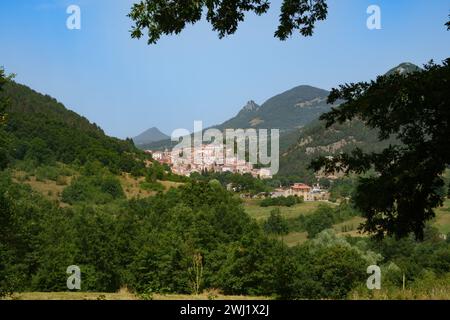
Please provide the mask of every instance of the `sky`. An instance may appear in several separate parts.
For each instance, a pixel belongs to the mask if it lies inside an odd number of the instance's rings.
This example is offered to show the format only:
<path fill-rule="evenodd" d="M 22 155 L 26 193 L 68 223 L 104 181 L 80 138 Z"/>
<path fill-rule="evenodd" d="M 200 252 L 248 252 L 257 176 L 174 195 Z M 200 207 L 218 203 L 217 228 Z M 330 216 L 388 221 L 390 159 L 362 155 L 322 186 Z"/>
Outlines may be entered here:
<path fill-rule="evenodd" d="M 262 104 L 268 98 L 297 86 L 306 84 L 329 90 L 343 83 L 370 80 L 403 62 L 411 62 L 421 66 L 433 58 L 437 63 L 448 57 L 450 52 L 450 33 L 444 26 L 450 12 L 450 3 L 446 0 L 330 0 L 328 20 L 319 22 L 312 38 L 305 38 L 296 33 L 285 42 L 272 37 L 278 25 L 281 0 L 272 0 L 269 13 L 260 17 L 249 13 L 234 35 L 220 39 L 205 20 L 189 26 L 178 36 L 163 36 L 156 45 L 148 45 L 145 39 L 137 40 L 130 37 L 132 22 L 127 16 L 134 0 L 0 0 L 0 64 L 7 72 L 17 74 L 16 81 L 55 98 L 68 108 L 86 117 L 103 128 L 107 134 L 121 138 L 132 137 L 155 125 L 169 136 L 174 129 L 181 128 L 192 130 L 194 120 L 203 120 L 204 127 L 221 123 L 235 115 L 250 99 Z M 69 5 L 78 5 L 81 10 L 81 30 L 70 30 L 65 26 L 69 15 L 66 11 Z M 371 5 L 378 5 L 381 10 L 381 30 L 369 30 L 365 24 L 369 16 L 366 9 Z"/>

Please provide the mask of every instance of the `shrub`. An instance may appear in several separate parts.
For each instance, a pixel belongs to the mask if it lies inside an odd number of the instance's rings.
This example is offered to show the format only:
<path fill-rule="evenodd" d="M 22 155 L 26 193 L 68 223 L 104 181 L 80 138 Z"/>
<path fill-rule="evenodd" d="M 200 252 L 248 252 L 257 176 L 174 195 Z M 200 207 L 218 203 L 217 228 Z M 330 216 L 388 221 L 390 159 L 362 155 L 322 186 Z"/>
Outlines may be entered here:
<path fill-rule="evenodd" d="M 148 191 L 155 191 L 160 192 L 158 191 L 163 191 L 165 190 L 164 186 L 160 183 L 156 181 L 152 182 L 149 182 L 145 181 L 147 182 L 142 182 L 140 185 L 141 188 Z"/>

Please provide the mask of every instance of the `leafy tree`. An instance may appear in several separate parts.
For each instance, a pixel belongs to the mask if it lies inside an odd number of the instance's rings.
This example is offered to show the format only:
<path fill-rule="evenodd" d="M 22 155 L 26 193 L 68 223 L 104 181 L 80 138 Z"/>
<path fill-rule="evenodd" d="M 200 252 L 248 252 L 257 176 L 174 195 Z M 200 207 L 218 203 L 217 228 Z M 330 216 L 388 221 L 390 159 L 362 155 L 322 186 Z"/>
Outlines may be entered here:
<path fill-rule="evenodd" d="M 149 44 L 156 43 L 162 35 L 178 34 L 189 24 L 194 24 L 202 19 L 202 12 L 206 9 L 206 20 L 211 23 L 213 30 L 218 32 L 220 38 L 235 33 L 240 22 L 244 21 L 246 12 L 253 12 L 258 15 L 266 13 L 270 7 L 270 2 L 266 0 L 176 0 L 141 0 L 133 5 L 129 16 L 135 23 L 131 31 L 131 37 L 140 39 L 146 31 Z M 311 36 L 317 21 L 326 19 L 328 10 L 327 0 L 284 0 L 282 5 L 278 28 L 275 33 L 275 37 L 284 40 L 291 36 L 294 30 L 298 30 L 303 36 Z"/>
<path fill-rule="evenodd" d="M 0 192 L 0 260 L 0 298 L 8 294 L 12 293 L 14 286 L 14 279 L 12 275 L 7 273 L 10 265 L 13 260 L 14 252 L 11 248 L 11 244 L 14 243 L 15 237 L 14 233 L 15 227 L 15 223 L 12 208 L 11 198 L 10 200 L 2 189 Z"/>
<path fill-rule="evenodd" d="M 313 238 L 322 231 L 332 227 L 334 222 L 333 211 L 331 207 L 325 206 L 321 206 L 312 214 L 306 218 L 305 228 L 308 233 L 308 238 Z"/>
<path fill-rule="evenodd" d="M 294 273 L 294 297 L 298 298 L 317 299 L 325 298 L 338 299 L 344 299 L 355 285 L 363 282 L 366 277 L 366 273 L 367 263 L 358 251 L 351 247 L 338 244 L 327 246 L 321 246 L 317 247 L 307 242 L 305 245 L 295 248 L 293 254 L 298 262 L 295 269 L 291 271 Z"/>
<path fill-rule="evenodd" d="M 285 235 L 288 233 L 288 226 L 286 221 L 281 214 L 280 210 L 281 209 L 277 208 L 273 210 L 272 210 L 268 219 L 265 223 L 264 226 L 265 231 L 270 234 Z"/>
<path fill-rule="evenodd" d="M 63 190 L 62 197 L 62 201 L 71 204 L 82 202 L 96 203 L 99 204 L 105 204 L 112 200 L 125 198 L 125 194 L 118 178 L 109 174 L 103 174 L 99 174 L 94 176 L 82 176 L 73 180 L 70 185 Z"/>
<path fill-rule="evenodd" d="M 6 122 L 7 118 L 6 111 L 6 107 L 9 100 L 5 97 L 0 96 L 0 170 L 4 169 L 8 165 L 9 159 L 8 151 L 5 147 L 7 143 L 5 135 L 3 131 L 3 126 Z M 7 77 L 4 72 L 4 69 L 0 67 L 0 94 L 3 90 L 3 88 L 11 77 Z"/>
<path fill-rule="evenodd" d="M 283 197 L 285 196 L 281 196 L 279 197 L 271 198 L 266 198 L 261 201 L 260 205 L 261 207 L 276 206 L 282 206 L 291 207 L 295 205 L 296 204 L 304 202 L 302 197 L 293 196 Z"/>
<path fill-rule="evenodd" d="M 4 98 L 0 98 L 0 126 L 6 122 L 6 116 L 5 112 L 7 100 L 3 97 Z M 5 75 L 4 70 L 3 68 L 0 68 L 0 93 L 3 89 L 3 88 L 7 81 L 7 79 Z"/>
<path fill-rule="evenodd" d="M 425 222 L 435 216 L 433 208 L 442 205 L 443 195 L 442 189 L 444 185 L 442 174 L 450 162 L 450 89 L 450 59 L 446 59 L 441 66 L 432 62 L 425 66 L 425 71 L 404 75 L 396 74 L 378 77 L 376 81 L 344 85 L 337 89 L 333 89 L 328 99 L 329 104 L 343 99 L 343 104 L 320 117 L 326 121 L 328 127 L 337 122 L 342 123 L 359 117 L 368 127 L 379 129 L 379 140 L 386 140 L 393 134 L 401 143 L 390 146 L 380 152 L 366 153 L 359 149 L 330 158 L 322 157 L 312 162 L 312 167 L 316 170 L 323 168 L 327 172 L 343 171 L 347 173 L 354 172 L 358 174 L 374 170 L 373 176 L 360 178 L 352 200 L 368 220 L 362 225 L 364 230 L 382 237 L 386 234 L 403 237 L 413 232 L 417 238 L 422 239 Z"/>

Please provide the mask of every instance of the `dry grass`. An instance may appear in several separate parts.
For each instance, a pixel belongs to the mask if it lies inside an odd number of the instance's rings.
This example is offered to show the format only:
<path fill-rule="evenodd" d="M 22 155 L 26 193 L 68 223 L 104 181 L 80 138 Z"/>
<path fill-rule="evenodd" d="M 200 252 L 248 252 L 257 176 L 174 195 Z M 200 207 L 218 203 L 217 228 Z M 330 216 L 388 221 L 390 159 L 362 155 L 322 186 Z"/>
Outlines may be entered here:
<path fill-rule="evenodd" d="M 356 291 L 351 293 L 349 297 L 350 300 L 450 300 L 450 283 L 446 286 L 437 286 L 434 288 L 426 290 L 416 289 L 388 289 L 374 290 L 369 292 L 361 293 Z"/>
<path fill-rule="evenodd" d="M 120 176 L 120 180 L 123 189 L 126 195 L 127 199 L 138 198 L 142 198 L 152 196 L 158 192 L 153 191 L 145 190 L 140 187 L 140 184 L 145 181 L 145 178 L 143 177 L 136 178 L 131 176 L 132 175 L 126 173 Z M 180 183 L 168 181 L 158 181 L 163 185 L 166 191 L 170 189 L 171 187 L 176 188 L 184 183 Z"/>
<path fill-rule="evenodd" d="M 38 181 L 35 176 L 32 176 L 22 171 L 14 171 L 13 176 L 14 182 L 27 184 L 35 191 L 41 194 L 48 199 L 54 201 L 58 201 L 61 206 L 69 206 L 61 201 L 61 195 L 63 191 L 71 182 L 76 176 L 68 177 L 64 177 L 64 185 L 60 182 L 49 180 Z M 141 182 L 145 181 L 144 177 L 135 178 L 128 174 L 122 174 L 119 178 L 127 199 L 136 198 L 142 198 L 155 195 L 156 191 L 151 191 L 145 190 L 140 187 Z M 158 181 L 164 186 L 166 191 L 172 187 L 176 188 L 184 184 L 170 181 Z"/>
<path fill-rule="evenodd" d="M 66 180 L 66 185 L 59 184 L 55 181 L 51 180 L 38 181 L 35 176 L 28 176 L 26 179 L 27 174 L 25 172 L 17 171 L 13 173 L 13 182 L 23 183 L 28 185 L 35 191 L 41 194 L 49 200 L 56 201 L 60 202 L 60 206 L 65 206 L 65 204 L 61 202 L 61 196 L 62 192 L 66 186 L 70 184 L 73 177 L 64 177 Z"/>
<path fill-rule="evenodd" d="M 8 299 L 19 300 L 138 300 L 140 298 L 127 290 L 120 290 L 119 292 L 115 293 L 85 292 L 29 292 L 12 294 L 14 295 Z M 154 300 L 266 300 L 270 298 L 266 297 L 246 296 L 227 296 L 219 294 L 212 294 L 208 292 L 198 295 L 183 295 L 171 294 L 165 295 L 159 294 L 155 294 L 150 297 Z"/>
<path fill-rule="evenodd" d="M 131 176 L 130 174 L 124 174 L 120 176 L 120 181 L 123 189 L 127 198 L 127 199 L 148 197 L 156 194 L 156 192 L 152 191 L 145 190 L 140 187 L 140 184 L 145 181 L 145 178 L 143 177 L 136 178 Z"/>
<path fill-rule="evenodd" d="M 166 188 L 164 189 L 169 190 L 171 188 L 177 188 L 183 185 L 184 185 L 184 183 L 168 181 L 158 181 Z"/>
<path fill-rule="evenodd" d="M 128 293 L 107 293 L 85 292 L 28 292 L 24 293 L 14 293 L 10 299 L 17 300 L 139 300 L 134 294 Z"/>

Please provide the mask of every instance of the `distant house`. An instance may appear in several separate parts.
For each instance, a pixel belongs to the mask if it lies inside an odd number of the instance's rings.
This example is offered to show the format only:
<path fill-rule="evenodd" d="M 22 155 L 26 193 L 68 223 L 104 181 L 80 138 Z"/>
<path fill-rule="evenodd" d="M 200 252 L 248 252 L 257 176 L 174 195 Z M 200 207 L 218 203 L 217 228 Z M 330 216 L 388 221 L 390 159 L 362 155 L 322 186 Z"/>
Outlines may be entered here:
<path fill-rule="evenodd" d="M 283 197 L 287 197 L 292 194 L 290 189 L 282 188 L 278 188 L 274 190 L 271 195 L 272 198 Z"/>
<path fill-rule="evenodd" d="M 159 161 L 163 160 L 164 154 L 163 152 L 159 151 L 153 151 L 155 152 L 150 152 L 152 156 L 153 159 Z"/>
<path fill-rule="evenodd" d="M 306 200 L 309 198 L 308 196 L 312 189 L 311 187 L 303 183 L 296 183 L 292 186 L 291 187 L 291 195 L 292 195 L 300 197 L 304 197 L 302 198 Z"/>

